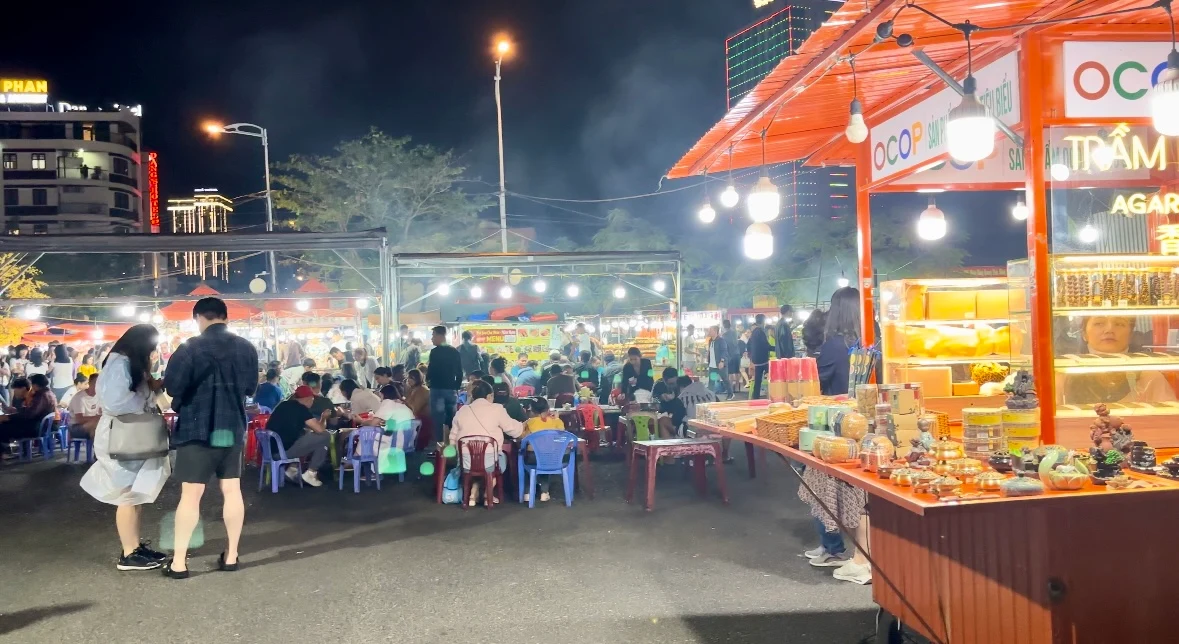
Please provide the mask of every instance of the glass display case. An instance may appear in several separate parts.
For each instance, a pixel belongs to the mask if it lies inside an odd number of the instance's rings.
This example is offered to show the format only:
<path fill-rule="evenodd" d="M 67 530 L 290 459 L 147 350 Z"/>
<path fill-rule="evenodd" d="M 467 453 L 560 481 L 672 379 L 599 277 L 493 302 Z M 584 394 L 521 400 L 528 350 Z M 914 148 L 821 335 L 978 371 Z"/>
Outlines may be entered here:
<path fill-rule="evenodd" d="M 1003 404 L 1002 383 L 1008 372 L 1013 346 L 1022 346 L 1023 339 L 1011 323 L 1008 282 L 1005 278 L 963 278 L 959 279 L 906 279 L 881 283 L 881 329 L 884 383 L 917 382 L 922 383 L 926 408 L 947 413 L 952 420 L 960 420 L 965 407 L 997 407 Z"/>

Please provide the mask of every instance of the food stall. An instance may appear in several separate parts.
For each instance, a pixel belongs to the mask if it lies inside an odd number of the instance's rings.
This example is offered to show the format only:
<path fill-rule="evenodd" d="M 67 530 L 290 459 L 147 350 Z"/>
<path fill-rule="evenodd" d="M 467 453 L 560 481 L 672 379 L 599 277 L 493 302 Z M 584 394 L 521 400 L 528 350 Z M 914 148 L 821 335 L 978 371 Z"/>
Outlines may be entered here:
<path fill-rule="evenodd" d="M 936 197 L 946 191 L 1017 190 L 1024 194 L 1011 215 L 1027 222 L 1027 260 L 1010 265 L 1007 283 L 1007 366 L 1031 368 L 1036 406 L 1008 408 L 1038 427 L 1040 447 L 1018 455 L 997 449 L 988 461 L 957 472 L 941 456 L 920 466 L 942 481 L 916 489 L 914 467 L 896 482 L 847 459 L 850 447 L 833 450 L 834 462 L 791 446 L 790 435 L 759 424 L 751 433 L 701 421 L 696 428 L 798 461 L 869 495 L 873 599 L 888 613 L 933 642 L 1169 642 L 1173 633 L 1166 573 L 1179 563 L 1168 534 L 1179 522 L 1171 511 L 1179 496 L 1172 470 L 1158 467 L 1179 443 L 1175 372 L 1179 370 L 1175 267 L 1179 238 L 1175 137 L 1179 134 L 1179 54 L 1174 54 L 1172 7 L 1131 2 L 1065 3 L 1046 0 L 978 5 L 961 0 L 848 2 L 740 101 L 668 174 L 672 178 L 702 175 L 711 167 L 752 168 L 764 163 L 853 164 L 857 167 L 857 226 L 863 339 L 874 340 L 873 319 L 893 324 L 884 347 L 897 379 L 927 355 L 895 350 L 917 318 L 905 312 L 905 284 L 885 302 L 873 282 L 870 194 L 890 191 L 929 193 L 929 206 L 917 221 L 920 236 L 936 241 L 948 225 Z M 985 340 L 962 310 L 934 318 L 926 292 L 923 315 L 950 336 L 975 334 L 948 353 L 975 349 L 970 359 L 1003 363 L 992 338 L 1000 325 L 987 323 L 992 353 L 977 355 Z M 1124 545 L 1127 533 L 1135 535 L 1135 565 L 1120 564 L 1104 555 Z M 947 438 L 930 452 L 961 461 L 962 443 Z M 1014 477 L 1010 466 L 1015 459 L 1036 465 Z M 1017 375 L 1013 389 L 1028 394 L 1032 383 Z M 748 235 L 762 242 L 767 232 L 751 227 Z M 922 351 L 946 342 L 937 336 Z M 951 371 L 950 398 L 959 375 Z"/>

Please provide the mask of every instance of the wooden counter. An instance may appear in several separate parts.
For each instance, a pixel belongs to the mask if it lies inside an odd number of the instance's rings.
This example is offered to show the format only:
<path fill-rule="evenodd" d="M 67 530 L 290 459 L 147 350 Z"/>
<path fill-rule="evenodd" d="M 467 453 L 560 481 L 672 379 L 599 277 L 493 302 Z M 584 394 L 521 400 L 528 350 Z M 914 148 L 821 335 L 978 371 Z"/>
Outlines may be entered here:
<path fill-rule="evenodd" d="M 831 465 L 797 449 L 760 438 L 690 420 L 693 429 L 753 445 L 830 474 L 870 493 L 870 550 L 874 563 L 873 598 L 883 609 L 934 642 L 961 644 L 1156 642 L 1179 641 L 1179 622 L 1170 612 L 1175 591 L 1171 578 L 1179 569 L 1179 484 L 1159 477 L 1133 475 L 1159 485 L 1153 489 L 1111 490 L 1090 484 L 1076 492 L 1050 492 L 1040 496 L 939 502 L 932 494 L 915 494 L 856 468 Z"/>

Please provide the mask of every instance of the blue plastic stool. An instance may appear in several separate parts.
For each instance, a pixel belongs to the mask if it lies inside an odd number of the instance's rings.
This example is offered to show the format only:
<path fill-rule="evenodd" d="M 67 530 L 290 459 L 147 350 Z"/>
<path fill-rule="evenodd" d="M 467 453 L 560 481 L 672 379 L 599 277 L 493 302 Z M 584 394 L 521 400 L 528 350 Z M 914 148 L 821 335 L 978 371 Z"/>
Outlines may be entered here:
<path fill-rule="evenodd" d="M 86 449 L 86 463 L 90 463 L 94 461 L 93 450 L 93 440 L 88 438 L 75 438 L 70 440 L 70 445 L 72 449 L 72 463 L 78 463 L 80 458 L 80 452 L 84 442 Z M 66 458 L 67 462 L 71 462 L 71 448 L 66 448 Z"/>

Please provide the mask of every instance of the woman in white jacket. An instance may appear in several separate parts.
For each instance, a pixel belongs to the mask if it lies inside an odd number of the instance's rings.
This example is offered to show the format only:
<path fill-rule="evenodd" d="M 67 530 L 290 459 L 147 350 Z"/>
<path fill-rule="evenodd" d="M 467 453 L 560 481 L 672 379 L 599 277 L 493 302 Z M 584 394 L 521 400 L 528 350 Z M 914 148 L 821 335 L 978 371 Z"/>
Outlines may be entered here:
<path fill-rule="evenodd" d="M 155 395 L 163 383 L 152 378 L 150 371 L 150 357 L 157 344 L 158 331 L 151 325 L 137 325 L 132 327 L 117 341 L 104 362 L 96 384 L 96 391 L 102 411 L 94 441 L 96 461 L 82 478 L 81 487 L 89 494 L 101 502 L 116 506 L 116 526 L 122 548 L 117 570 L 148 570 L 159 568 L 167 558 L 165 554 L 149 549 L 147 542 L 139 542 L 140 506 L 155 502 L 170 473 L 170 464 L 167 456 L 137 461 L 114 460 L 109 455 L 110 432 L 113 417 L 149 411 L 156 408 Z"/>

